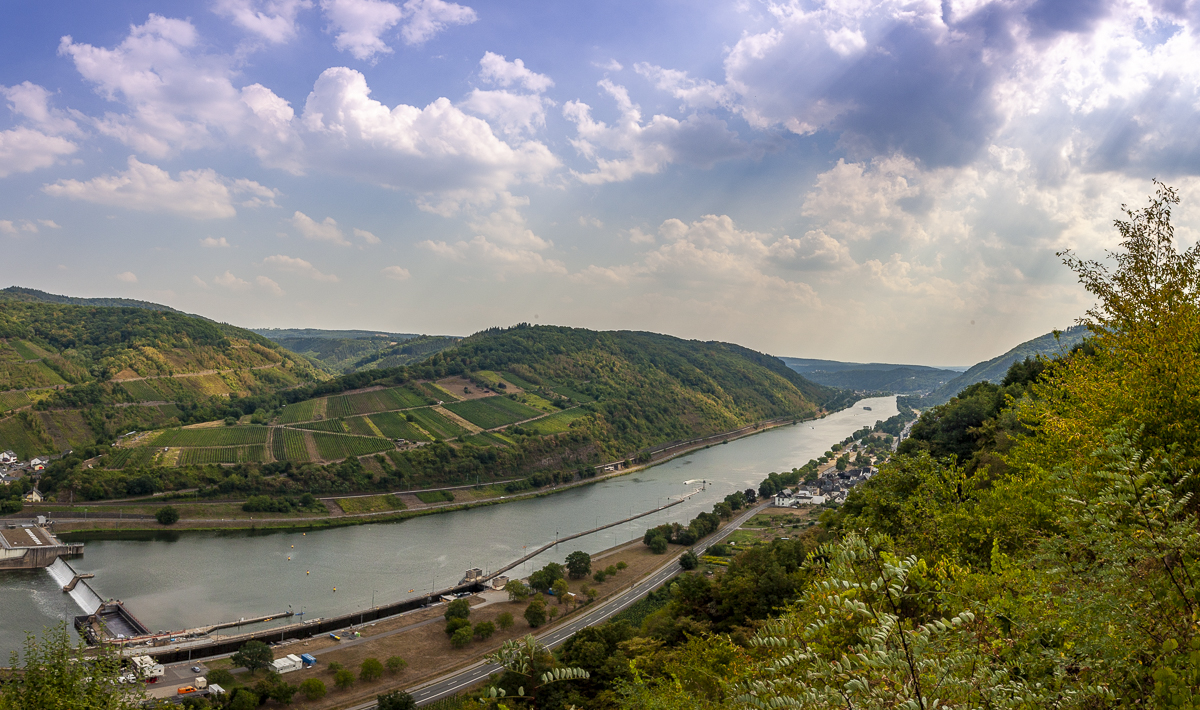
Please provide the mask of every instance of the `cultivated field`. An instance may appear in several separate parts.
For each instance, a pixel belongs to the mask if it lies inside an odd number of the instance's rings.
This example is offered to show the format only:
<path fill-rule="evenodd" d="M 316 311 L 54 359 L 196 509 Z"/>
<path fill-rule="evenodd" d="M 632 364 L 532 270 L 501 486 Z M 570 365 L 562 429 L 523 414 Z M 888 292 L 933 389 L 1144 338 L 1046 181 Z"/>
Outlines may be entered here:
<path fill-rule="evenodd" d="M 264 426 L 237 426 L 190 429 L 167 429 L 152 442 L 155 447 L 198 447 L 231 446 L 266 443 L 269 429 Z"/>
<path fill-rule="evenodd" d="M 344 435 L 321 432 L 314 432 L 313 437 L 320 455 L 323 459 L 332 460 L 361 456 L 384 451 L 395 448 L 393 443 L 389 440 L 376 437 L 367 437 Z"/>
<path fill-rule="evenodd" d="M 433 436 L 444 439 L 448 439 L 458 436 L 467 431 L 458 425 L 429 408 L 409 410 L 419 426 Z"/>
<path fill-rule="evenodd" d="M 505 397 L 489 397 L 444 405 L 446 409 L 483 429 L 491 429 L 538 416 L 542 412 Z"/>
<path fill-rule="evenodd" d="M 283 461 L 304 462 L 310 459 L 306 445 L 304 432 L 282 428 L 278 428 L 273 431 L 272 444 L 272 453 L 275 460 Z"/>
<path fill-rule="evenodd" d="M 185 448 L 180 452 L 179 464 L 230 464 L 252 462 L 262 462 L 266 456 L 265 446 L 260 444 L 249 446 L 219 447 Z"/>
<path fill-rule="evenodd" d="M 412 441 L 430 441 L 429 437 L 408 422 L 403 414 L 392 412 L 371 415 L 371 420 L 383 435 L 393 439 L 400 438 Z"/>
<path fill-rule="evenodd" d="M 314 417 L 314 409 L 318 400 L 308 400 L 288 405 L 282 409 L 279 419 L 280 423 L 287 424 L 312 420 Z"/>
<path fill-rule="evenodd" d="M 543 435 L 553 434 L 568 431 L 571 422 L 588 415 L 587 411 L 581 408 L 575 408 L 566 410 L 535 421 L 523 424 L 522 427 Z"/>

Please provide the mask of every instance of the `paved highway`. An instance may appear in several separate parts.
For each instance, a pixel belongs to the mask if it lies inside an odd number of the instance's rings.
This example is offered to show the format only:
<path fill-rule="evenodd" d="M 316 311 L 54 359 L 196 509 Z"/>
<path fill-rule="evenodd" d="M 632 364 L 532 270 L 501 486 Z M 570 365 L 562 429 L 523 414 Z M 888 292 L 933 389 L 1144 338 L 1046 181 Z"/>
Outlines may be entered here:
<path fill-rule="evenodd" d="M 624 610 L 681 572 L 677 554 L 656 571 L 638 581 L 622 592 L 598 604 L 578 617 L 543 633 L 537 637 L 542 644 L 550 648 L 559 646 L 581 629 L 603 622 Z M 471 665 L 407 690 L 420 706 L 455 694 L 484 680 L 492 674 L 501 670 L 501 666 L 481 660 Z M 764 503 L 753 507 L 692 548 L 698 555 L 704 553 L 708 547 L 722 540 L 768 504 Z M 353 707 L 349 710 L 371 710 L 377 707 L 373 701 Z"/>

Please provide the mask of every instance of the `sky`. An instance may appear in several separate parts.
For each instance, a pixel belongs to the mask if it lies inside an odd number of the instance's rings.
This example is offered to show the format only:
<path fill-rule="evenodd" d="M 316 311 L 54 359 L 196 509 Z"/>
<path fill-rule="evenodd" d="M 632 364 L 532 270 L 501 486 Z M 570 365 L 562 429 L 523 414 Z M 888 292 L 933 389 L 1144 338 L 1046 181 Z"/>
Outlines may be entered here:
<path fill-rule="evenodd" d="M 735 2 L 649 0 L 582 3 L 470 0 L 7 1 L 0 12 L 0 261 L 11 284 L 76 296 L 148 299 L 243 327 L 315 327 L 458 335 L 521 322 L 660 332 L 686 338 L 729 341 L 781 356 L 962 366 L 990 358 L 1029 338 L 1073 324 L 1092 302 L 1056 254 L 1066 248 L 1092 259 L 1115 247 L 1121 205 L 1142 206 L 1158 178 L 1181 190 L 1175 233 L 1185 248 L 1200 235 L 1200 0 L 1018 0 Z"/>

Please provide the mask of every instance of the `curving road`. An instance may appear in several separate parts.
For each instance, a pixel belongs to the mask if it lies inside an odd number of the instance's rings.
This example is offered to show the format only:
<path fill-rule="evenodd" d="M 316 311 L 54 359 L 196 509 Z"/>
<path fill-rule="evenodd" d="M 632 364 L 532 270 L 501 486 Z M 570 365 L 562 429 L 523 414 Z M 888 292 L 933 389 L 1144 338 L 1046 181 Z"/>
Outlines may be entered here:
<path fill-rule="evenodd" d="M 567 622 L 537 636 L 541 643 L 550 648 L 560 645 L 581 629 L 604 622 L 644 597 L 682 571 L 676 554 L 655 571 L 616 595 L 595 605 L 591 609 Z M 502 669 L 499 665 L 482 660 L 471 665 L 409 689 L 418 706 L 427 704 L 455 694 L 484 680 Z M 703 554 L 709 547 L 725 538 L 768 504 L 763 503 L 750 508 L 704 540 L 691 548 L 698 554 Z M 377 704 L 373 701 L 350 707 L 349 710 L 373 710 Z"/>

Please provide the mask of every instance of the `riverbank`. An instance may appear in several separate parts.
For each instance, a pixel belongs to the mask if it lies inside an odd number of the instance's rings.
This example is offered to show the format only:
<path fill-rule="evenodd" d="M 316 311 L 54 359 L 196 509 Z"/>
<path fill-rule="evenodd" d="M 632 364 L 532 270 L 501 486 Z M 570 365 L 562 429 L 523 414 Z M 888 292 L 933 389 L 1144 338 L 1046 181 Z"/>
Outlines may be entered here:
<path fill-rule="evenodd" d="M 37 506 L 37 512 L 23 511 L 22 518 L 45 512 L 53 522 L 55 532 L 67 540 L 94 539 L 121 539 L 130 534 L 161 533 L 179 530 L 198 531 L 264 530 L 287 531 L 311 531 L 371 523 L 396 522 L 427 515 L 465 510 L 545 497 L 645 470 L 701 450 L 783 427 L 811 420 L 784 418 L 748 425 L 738 429 L 689 440 L 665 444 L 651 450 L 651 461 L 625 467 L 623 461 L 606 464 L 621 468 L 592 477 L 528 492 L 470 499 L 476 491 L 488 491 L 491 485 L 450 487 L 429 490 L 445 491 L 456 498 L 453 502 L 425 503 L 415 495 L 426 491 L 404 491 L 322 498 L 327 503 L 373 496 L 394 495 L 403 502 L 404 509 L 377 512 L 278 516 L 247 514 L 240 515 L 236 503 L 224 501 L 218 503 L 170 501 L 137 501 L 121 507 L 135 509 L 125 515 L 113 512 L 114 504 L 92 505 L 85 508 L 104 508 L 93 512 L 84 511 L 84 517 L 62 517 L 63 512 L 78 515 L 82 505 L 60 512 L 51 506 Z M 181 512 L 181 520 L 169 526 L 160 524 L 144 509 L 149 505 L 155 508 L 170 504 Z M 196 517 L 192 515 L 206 506 L 219 506 L 228 516 Z"/>

